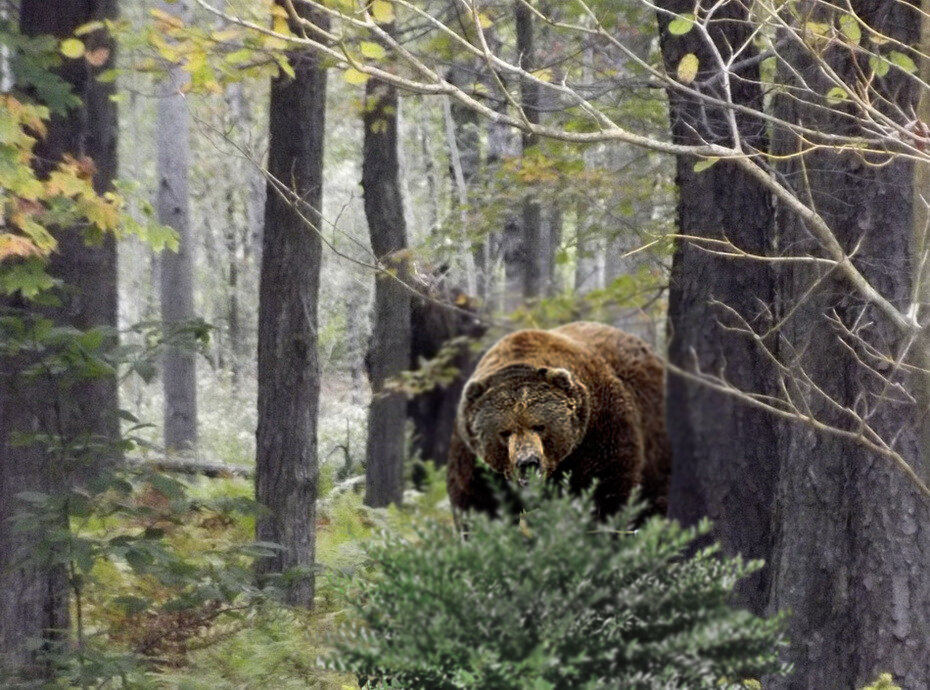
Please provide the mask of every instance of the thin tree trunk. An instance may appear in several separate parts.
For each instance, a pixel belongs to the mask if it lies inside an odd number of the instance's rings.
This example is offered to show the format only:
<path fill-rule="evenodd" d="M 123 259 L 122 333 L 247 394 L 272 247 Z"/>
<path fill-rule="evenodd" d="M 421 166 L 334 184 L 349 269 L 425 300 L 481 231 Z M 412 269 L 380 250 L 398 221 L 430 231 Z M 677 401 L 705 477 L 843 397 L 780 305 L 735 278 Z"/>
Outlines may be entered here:
<path fill-rule="evenodd" d="M 14 446 L 8 436 L 14 432 L 59 434 L 66 444 L 84 432 L 115 443 L 119 436 L 117 385 L 115 377 L 104 377 L 70 386 L 64 398 L 56 381 L 24 381 L 21 376 L 21 360 L 0 359 L 0 592 L 0 659 L 7 668 L 18 669 L 26 677 L 38 678 L 47 675 L 48 667 L 38 666 L 34 640 L 55 640 L 69 635 L 68 580 L 63 566 L 41 561 L 21 562 L 22 551 L 34 548 L 37 535 L 11 532 L 9 518 L 24 508 L 15 495 L 31 490 L 61 497 L 74 479 L 91 478 L 101 464 L 119 459 L 115 445 L 105 458 L 98 452 L 86 457 L 55 457 L 37 446 Z M 83 104 L 64 115 L 53 115 L 47 134 L 35 147 L 40 175 L 47 174 L 67 153 L 75 158 L 90 157 L 96 168 L 94 184 L 98 192 L 109 191 L 116 172 L 117 119 L 112 84 L 102 84 L 95 78 L 101 69 L 112 68 L 114 43 L 100 31 L 83 37 L 90 50 L 104 45 L 111 53 L 105 66 L 91 68 L 84 60 L 65 60 L 57 72 L 68 81 Z M 59 243 L 48 270 L 68 288 L 60 295 L 62 305 L 41 310 L 57 324 L 82 329 L 117 325 L 116 245 L 111 235 L 95 246 L 85 245 L 81 230 L 71 228 L 55 233 Z M 90 21 L 116 17 L 116 0 L 75 3 L 64 0 L 23 0 L 20 7 L 20 28 L 26 36 L 50 34 L 60 38 L 71 36 L 76 28 Z M 3 300 L 3 307 L 30 307 L 15 298 Z M 68 530 L 67 516 L 61 515 L 60 527 Z"/>
<path fill-rule="evenodd" d="M 240 358 L 243 354 L 242 331 L 239 300 L 239 268 L 241 259 L 238 251 L 240 230 L 237 226 L 238 220 L 236 210 L 234 187 L 230 187 L 226 192 L 226 226 L 225 230 L 226 268 L 226 293 L 227 297 L 226 316 L 229 353 L 229 369 L 234 390 L 239 391 Z M 249 232 L 243 238 L 243 245 L 249 242 Z"/>
<path fill-rule="evenodd" d="M 579 297 L 604 287 L 605 268 L 604 264 L 605 252 L 603 238 L 595 232 L 591 218 L 592 210 L 587 199 L 576 202 L 575 223 L 576 248 L 575 265 L 574 288 Z"/>
<path fill-rule="evenodd" d="M 287 603 L 311 608 L 314 596 L 315 506 L 318 479 L 317 430 L 320 384 L 317 314 L 322 243 L 318 231 L 322 201 L 326 74 L 318 54 L 293 52 L 289 57 L 296 76 L 292 79 L 282 73 L 271 81 L 268 171 L 290 190 L 285 199 L 270 181 L 266 201 L 259 299 L 257 464 L 256 499 L 269 509 L 256 523 L 257 539 L 277 543 L 283 548 L 277 555 L 256 562 L 259 576 L 295 570 L 285 581 Z M 322 25 L 326 20 L 298 4 L 299 14 Z M 309 227 L 300 216 L 304 216 L 316 227 Z"/>
<path fill-rule="evenodd" d="M 559 293 L 562 288 L 558 271 L 558 252 L 561 246 L 563 229 L 563 214 L 558 202 L 547 204 L 545 209 L 544 240 L 545 251 L 542 258 L 545 275 L 546 295 L 551 297 Z"/>
<path fill-rule="evenodd" d="M 480 118 L 477 112 L 453 100 L 448 105 L 453 134 L 449 142 L 451 168 L 450 173 L 459 192 L 463 230 L 467 241 L 475 274 L 467 280 L 469 294 L 485 298 L 488 289 L 489 247 L 487 238 L 474 239 L 469 231 L 468 220 L 470 216 L 474 182 L 480 169 L 481 161 Z M 468 65 L 453 63 L 447 74 L 447 79 L 461 89 L 472 90 L 470 82 L 476 81 L 477 67 L 473 62 Z"/>
<path fill-rule="evenodd" d="M 181 90 L 188 78 L 180 64 L 171 64 L 158 87 L 157 131 L 157 170 L 158 184 L 156 209 L 159 222 L 173 228 L 179 235 L 179 248 L 176 253 L 166 249 L 161 256 L 161 313 L 165 329 L 169 334 L 194 316 L 193 293 L 193 253 L 195 245 L 191 231 L 189 201 L 190 118 L 187 100 Z M 163 357 L 164 419 L 164 445 L 167 452 L 187 451 L 197 447 L 197 412 L 196 353 L 191 342 L 167 347 Z M 163 0 L 159 5 L 160 9 L 187 22 L 192 14 L 187 1 L 170 3 Z"/>
<path fill-rule="evenodd" d="M 897 683 L 909 690 L 930 688 L 930 514 L 926 500 L 896 466 L 859 445 L 817 433 L 799 424 L 785 427 L 778 489 L 779 519 L 774 552 L 771 609 L 790 609 L 788 660 L 795 664 L 792 678 L 771 682 L 771 688 L 859 688 L 883 671 L 894 673 Z M 863 342 L 896 359 L 912 345 L 884 316 L 820 267 L 795 263 L 783 268 L 781 292 L 784 305 L 796 308 L 784 326 L 782 350 L 794 371 L 810 377 L 812 386 L 795 380 L 789 390 L 800 406 L 825 423 L 858 432 L 859 424 L 841 409 L 855 410 L 905 458 L 916 459 L 915 472 L 925 475 L 919 406 L 898 394 L 861 362 L 871 361 Z M 913 163 L 905 159 L 822 151 L 796 156 L 804 144 L 780 129 L 772 144 L 782 177 L 825 218 L 846 252 L 873 287 L 903 311 L 911 299 Z M 881 0 L 854 0 L 850 9 L 876 31 L 905 46 L 916 46 L 921 21 L 913 6 Z M 856 136 L 847 116 L 789 97 L 776 97 L 775 116 L 824 131 Z M 829 83 L 807 47 L 787 38 L 779 78 L 792 87 L 800 81 L 815 94 Z M 808 231 L 793 213 L 779 214 L 780 245 L 805 256 L 822 255 Z M 871 86 L 905 114 L 915 106 L 914 82 L 895 69 Z M 823 54 L 837 74 L 855 84 L 860 68 L 845 50 Z M 876 369 L 906 391 L 916 389 L 910 375 L 879 362 Z M 830 22 L 834 19 L 824 11 L 804 18 Z M 856 338 L 843 334 L 840 323 L 855 329 Z"/>
<path fill-rule="evenodd" d="M 914 166 L 914 182 L 913 197 L 915 276 L 924 304 L 930 302 L 930 165 L 926 161 L 916 160 Z M 920 42 L 919 77 L 924 83 L 930 83 L 930 0 L 923 0 Z M 925 332 L 913 355 L 914 363 L 925 372 L 930 372 L 930 334 Z M 917 393 L 921 408 L 930 414 L 930 373 L 925 373 L 917 385 Z M 922 88 L 916 111 L 917 120 L 926 123 L 930 122 L 930 92 Z M 923 457 L 930 457 L 930 420 L 925 417 L 920 426 L 922 433 Z M 930 481 L 930 477 L 923 475 L 924 482 Z M 921 270 L 921 259 L 925 262 Z"/>
<path fill-rule="evenodd" d="M 514 213 L 502 218 L 501 229 L 491 233 L 488 240 L 493 255 L 488 264 L 495 263 L 495 270 L 490 272 L 495 275 L 498 262 L 503 263 L 503 281 L 499 286 L 489 287 L 489 294 L 496 291 L 495 304 L 499 310 L 511 311 L 520 305 L 524 280 L 524 264 L 521 257 L 522 245 L 522 234 L 518 214 Z M 502 182 L 500 176 L 504 160 L 516 156 L 516 143 L 513 130 L 507 125 L 488 119 L 487 128 L 486 185 L 497 194 Z M 496 80 L 493 74 L 486 75 L 486 85 L 489 93 L 494 94 L 494 109 L 505 115 L 509 109 L 508 100 L 500 90 L 502 84 L 504 89 L 509 88 L 505 73 L 498 73 Z M 487 41 L 493 53 L 500 56 L 503 47 L 492 26 L 487 31 Z"/>
<path fill-rule="evenodd" d="M 522 245 L 521 258 L 524 264 L 523 298 L 531 301 L 541 296 L 544 285 L 541 257 L 544 253 L 542 230 L 542 213 L 537 191 L 531 188 L 522 202 Z M 534 40 L 533 11 L 520 0 L 515 0 L 514 9 L 516 22 L 517 46 L 520 67 L 526 71 L 533 71 L 536 67 Z M 538 125 L 540 119 L 539 112 L 540 90 L 538 85 L 527 79 L 521 79 L 521 106 L 527 121 Z M 521 137 L 523 155 L 538 144 L 536 135 L 524 132 Z"/>
<path fill-rule="evenodd" d="M 379 507 L 402 502 L 404 482 L 406 400 L 404 394 L 384 392 L 385 382 L 405 370 L 409 364 L 411 342 L 410 293 L 400 281 L 409 282 L 406 229 L 399 177 L 398 148 L 398 97 L 393 87 L 371 80 L 366 86 L 362 183 L 365 209 L 373 252 L 387 272 L 376 276 L 373 330 L 367 360 L 373 398 L 369 410 L 369 424 L 366 457 L 366 505 Z"/>
<path fill-rule="evenodd" d="M 715 522 L 714 534 L 728 553 L 766 559 L 770 556 L 770 524 L 777 471 L 778 428 L 771 417 L 731 397 L 672 373 L 667 382 L 667 415 L 673 461 L 668 512 L 688 525 L 708 516 Z M 742 391 L 774 393 L 774 372 L 751 339 L 718 326 L 733 323 L 713 302 L 722 302 L 758 328 L 768 321 L 764 305 L 775 305 L 775 277 L 769 263 L 738 263 L 706 253 L 689 241 L 676 242 L 669 290 L 669 362 L 680 369 L 720 374 Z M 681 156 L 677 161 L 678 231 L 684 235 L 730 240 L 749 253 L 769 254 L 773 235 L 773 208 L 767 191 L 736 166 L 722 161 L 704 172 L 694 172 L 695 158 Z M 676 143 L 731 142 L 724 111 L 708 108 L 673 89 L 669 91 L 672 134 Z M 702 71 L 695 84 L 711 75 L 714 63 L 711 51 L 696 30 L 679 37 L 668 33 L 668 15 L 659 14 L 660 43 L 667 72 L 675 74 L 680 59 L 689 52 L 698 56 Z M 725 58 L 732 46 L 743 46 L 750 32 L 745 5 L 731 0 L 718 9 L 710 32 Z M 754 109 L 763 107 L 757 67 L 749 67 L 734 82 L 734 101 Z M 756 612 L 765 610 L 768 574 L 765 569 L 738 586 L 739 603 Z M 743 141 L 762 149 L 766 145 L 764 128 L 756 121 L 737 115 Z M 662 0 L 659 7 L 682 14 L 694 10 L 692 0 Z M 749 59 L 754 53 L 751 44 L 741 56 Z"/>

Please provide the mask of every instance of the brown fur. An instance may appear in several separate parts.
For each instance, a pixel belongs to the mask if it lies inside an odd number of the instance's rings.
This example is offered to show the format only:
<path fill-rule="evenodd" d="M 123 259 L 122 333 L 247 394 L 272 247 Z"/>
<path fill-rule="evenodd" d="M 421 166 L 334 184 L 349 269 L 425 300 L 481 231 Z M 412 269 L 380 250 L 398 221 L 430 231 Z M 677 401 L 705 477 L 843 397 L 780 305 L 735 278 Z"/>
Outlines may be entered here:
<path fill-rule="evenodd" d="M 580 321 L 547 331 L 523 330 L 504 337 L 483 356 L 463 393 L 450 446 L 447 484 L 454 509 L 497 512 L 493 490 L 477 467 L 475 457 L 481 457 L 496 474 L 511 480 L 519 474 L 518 460 L 539 456 L 545 476 L 557 477 L 570 472 L 572 490 L 581 490 L 597 480 L 595 500 L 599 515 L 613 514 L 624 504 L 635 485 L 642 485 L 643 495 L 658 513 L 665 511 L 670 454 L 664 419 L 664 367 L 643 340 L 606 325 Z"/>

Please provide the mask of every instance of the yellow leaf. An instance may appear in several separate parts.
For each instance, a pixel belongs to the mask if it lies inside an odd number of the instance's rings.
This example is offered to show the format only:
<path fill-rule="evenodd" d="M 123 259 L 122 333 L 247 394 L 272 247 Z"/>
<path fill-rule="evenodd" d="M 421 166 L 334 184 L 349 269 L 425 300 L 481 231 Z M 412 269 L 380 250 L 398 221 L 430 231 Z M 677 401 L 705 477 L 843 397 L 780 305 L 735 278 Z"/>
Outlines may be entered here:
<path fill-rule="evenodd" d="M 540 80 L 548 83 L 552 81 L 553 75 L 551 69 L 541 69 L 532 72 L 533 76 Z"/>
<path fill-rule="evenodd" d="M 273 23 L 273 31 L 278 34 L 285 36 L 292 36 L 293 34 L 290 28 L 289 21 L 285 18 L 275 17 Z"/>
<path fill-rule="evenodd" d="M 385 49 L 380 44 L 363 40 L 360 45 L 360 52 L 364 57 L 379 60 L 384 58 L 386 54 Z"/>
<path fill-rule="evenodd" d="M 60 46 L 60 50 L 63 55 L 68 58 L 75 59 L 79 58 L 84 54 L 85 48 L 84 44 L 81 40 L 74 38 L 69 38 L 62 41 Z"/>
<path fill-rule="evenodd" d="M 694 53 L 688 53 L 680 61 L 677 68 L 677 74 L 679 81 L 685 84 L 689 84 L 694 81 L 697 75 L 699 67 L 699 59 Z"/>
<path fill-rule="evenodd" d="M 365 84 L 368 80 L 368 75 L 354 68 L 348 68 L 344 73 L 344 78 L 347 83 L 357 85 Z"/>
<path fill-rule="evenodd" d="M 181 18 L 170 13 L 157 9 L 153 9 L 149 11 L 153 17 L 167 25 L 171 28 L 175 28 L 179 29 L 184 27 L 184 23 Z"/>
<path fill-rule="evenodd" d="M 486 13 L 479 13 L 477 19 L 479 25 L 482 29 L 486 29 L 492 27 L 494 22 Z"/>
<path fill-rule="evenodd" d="M 37 222 L 30 215 L 16 210 L 10 217 L 11 222 L 22 230 L 29 238 L 31 244 L 44 253 L 54 250 L 57 245 L 57 241 L 46 228 Z"/>
<path fill-rule="evenodd" d="M 79 36 L 84 35 L 105 27 L 105 24 L 101 21 L 92 21 L 79 26 L 74 32 L 74 36 Z"/>
<path fill-rule="evenodd" d="M 392 4 L 387 0 L 372 0 L 370 11 L 372 16 L 376 22 L 383 24 L 393 22 L 394 18 L 394 12 Z"/>
<path fill-rule="evenodd" d="M 12 256 L 18 257 L 41 256 L 40 250 L 31 242 L 27 239 L 23 237 L 3 232 L 0 236 L 0 261 Z"/>

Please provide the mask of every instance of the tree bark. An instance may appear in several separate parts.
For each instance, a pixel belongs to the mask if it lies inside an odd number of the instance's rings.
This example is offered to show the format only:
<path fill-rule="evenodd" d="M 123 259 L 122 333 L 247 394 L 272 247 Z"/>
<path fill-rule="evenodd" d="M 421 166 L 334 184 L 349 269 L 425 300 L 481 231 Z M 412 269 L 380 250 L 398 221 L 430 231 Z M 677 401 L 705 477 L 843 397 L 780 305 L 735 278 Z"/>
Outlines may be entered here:
<path fill-rule="evenodd" d="M 715 523 L 715 534 L 727 553 L 765 559 L 769 558 L 771 514 L 777 470 L 778 427 L 770 416 L 703 385 L 672 374 L 667 381 L 667 417 L 673 461 L 668 512 L 687 525 L 709 516 Z M 775 305 L 775 275 L 768 263 L 735 263 L 709 254 L 690 241 L 676 242 L 669 289 L 669 363 L 678 368 L 721 375 L 740 390 L 761 393 L 774 392 L 774 372 L 751 339 L 718 326 L 735 324 L 714 302 L 728 306 L 750 323 L 763 328 L 768 321 L 765 305 Z M 735 165 L 722 161 L 702 172 L 694 172 L 695 158 L 682 156 L 677 160 L 678 230 L 684 235 L 731 240 L 736 246 L 753 253 L 770 254 L 773 237 L 773 205 L 767 192 Z M 671 130 L 675 143 L 721 142 L 731 144 L 724 110 L 712 109 L 669 89 Z M 697 30 L 678 37 L 668 32 L 669 16 L 659 13 L 660 42 L 667 73 L 674 74 L 684 54 L 697 54 L 702 69 L 694 84 L 700 84 L 715 72 L 712 54 Z M 743 45 L 751 29 L 744 4 L 732 0 L 718 9 L 710 33 L 725 58 L 732 47 Z M 763 106 L 757 65 L 744 70 L 734 82 L 733 101 L 755 109 Z M 768 573 L 765 569 L 738 585 L 738 603 L 758 613 L 765 609 Z M 746 144 L 765 149 L 765 129 L 755 120 L 737 114 L 741 137 Z M 691 0 L 662 0 L 659 7 L 683 14 L 694 10 Z M 750 45 L 743 57 L 755 55 Z"/>
<path fill-rule="evenodd" d="M 788 658 L 796 670 L 790 679 L 772 682 L 771 688 L 859 688 L 882 671 L 892 672 L 898 684 L 911 690 L 927 690 L 930 679 L 930 513 L 925 499 L 896 466 L 859 445 L 820 434 L 801 424 L 785 427 L 778 488 L 779 520 L 774 552 L 771 609 L 790 609 Z M 795 380 L 789 391 L 800 406 L 825 423 L 848 430 L 860 427 L 842 407 L 866 415 L 867 423 L 906 458 L 917 458 L 916 473 L 926 476 L 919 405 L 893 393 L 875 371 L 913 392 L 917 383 L 885 363 L 866 369 L 863 342 L 893 357 L 903 356 L 910 343 L 896 328 L 841 281 L 808 264 L 792 264 L 781 272 L 783 304 L 797 308 L 783 328 L 785 359 L 811 379 L 811 386 Z M 884 297 L 903 310 L 910 300 L 913 267 L 912 163 L 901 157 L 815 151 L 796 157 L 802 146 L 789 132 L 777 131 L 773 144 L 782 177 L 823 216 L 858 269 Z M 850 7 L 862 21 L 903 46 L 915 46 L 921 21 L 914 6 L 882 0 L 858 0 Z M 857 133 L 846 113 L 833 112 L 814 102 L 779 96 L 773 106 L 778 117 L 826 132 Z M 827 82 L 807 47 L 786 38 L 779 78 L 793 88 L 801 78 L 813 94 L 826 92 Z M 895 68 L 872 85 L 885 100 L 909 114 L 916 105 L 914 83 Z M 796 214 L 779 213 L 780 242 L 794 254 L 823 255 Z M 823 54 L 835 72 L 854 84 L 859 69 L 850 51 L 840 49 Z M 805 19 L 833 22 L 823 8 Z M 855 329 L 856 338 L 843 333 L 839 324 Z"/>
<path fill-rule="evenodd" d="M 398 145 L 398 101 L 396 88 L 371 80 L 367 83 L 363 118 L 364 136 L 362 181 L 365 210 L 373 253 L 386 272 L 376 275 L 373 329 L 367 358 L 369 377 L 372 389 L 366 457 L 366 505 L 379 507 L 402 502 L 404 481 L 406 398 L 402 393 L 384 391 L 385 382 L 405 370 L 409 364 L 411 343 L 410 292 L 401 282 L 409 282 L 410 275 L 405 222 L 399 176 Z"/>
<path fill-rule="evenodd" d="M 521 217 L 522 227 L 522 244 L 520 255 L 523 265 L 523 297 L 527 300 L 534 300 L 542 295 L 544 284 L 544 279 L 542 258 L 545 254 L 541 205 L 536 190 L 531 188 L 523 200 Z M 533 71 L 536 67 L 534 31 L 532 9 L 519 0 L 514 5 L 519 65 L 524 71 Z M 521 107 L 526 118 L 531 123 L 538 124 L 540 120 L 539 110 L 540 98 L 540 87 L 529 79 L 521 79 Z M 523 156 L 539 143 L 537 136 L 523 131 L 521 137 Z"/>
<path fill-rule="evenodd" d="M 502 218 L 500 230 L 491 233 L 489 240 L 494 263 L 501 262 L 503 266 L 503 281 L 494 288 L 495 307 L 503 311 L 512 311 L 520 305 L 524 280 L 524 264 L 521 257 L 522 245 L 522 233 L 518 213 L 514 211 Z M 486 138 L 487 142 L 486 171 L 487 184 L 495 194 L 502 183 L 501 172 L 504 161 L 517 155 L 515 133 L 510 126 L 489 119 L 486 123 Z M 494 97 L 493 106 L 496 111 L 507 115 L 510 105 L 504 93 L 500 93 L 501 87 L 508 88 L 507 74 L 501 72 L 494 76 L 489 70 L 485 77 L 485 85 L 488 91 Z M 486 37 L 489 46 L 494 54 L 502 55 L 503 46 L 493 26 L 487 30 Z"/>
<path fill-rule="evenodd" d="M 157 173 L 158 183 L 156 209 L 159 222 L 172 228 L 179 234 L 178 252 L 162 251 L 160 278 L 161 312 L 165 330 L 169 335 L 194 317 L 193 290 L 193 254 L 195 245 L 190 226 L 189 191 L 188 177 L 190 161 L 190 118 L 187 100 L 181 90 L 188 78 L 180 64 L 170 64 L 164 79 L 158 84 L 157 135 Z M 190 451 L 197 446 L 197 407 L 196 352 L 192 343 L 181 342 L 167 347 L 163 356 L 164 424 L 164 445 L 167 452 Z M 163 0 L 158 4 L 161 10 L 188 22 L 192 13 L 188 2 L 169 3 Z"/>
<path fill-rule="evenodd" d="M 470 293 L 484 299 L 487 293 L 489 280 L 489 244 L 487 238 L 475 238 L 468 225 L 474 193 L 473 186 L 481 165 L 480 117 L 478 113 L 452 99 L 449 104 L 449 113 L 452 125 L 452 136 L 449 143 L 450 155 L 450 174 L 453 184 L 459 191 L 459 202 L 463 233 L 471 256 L 474 272 L 474 276 L 467 276 L 467 285 Z M 478 65 L 473 61 L 463 64 L 454 62 L 447 73 L 447 81 L 469 92 L 477 78 Z"/>
<path fill-rule="evenodd" d="M 295 52 L 288 55 L 296 75 L 292 79 L 282 73 L 271 81 L 268 171 L 290 191 L 283 194 L 270 181 L 266 200 L 259 298 L 257 467 L 255 498 L 269 509 L 256 523 L 257 539 L 277 543 L 283 548 L 276 556 L 258 561 L 255 568 L 260 576 L 297 570 L 285 580 L 285 600 L 292 605 L 312 607 L 314 595 L 315 505 L 318 478 L 317 429 L 320 383 L 317 316 L 321 255 L 319 228 L 323 178 L 326 72 L 317 54 Z M 325 19 L 298 4 L 300 15 L 324 26 Z"/>
<path fill-rule="evenodd" d="M 54 457 L 45 449 L 33 445 L 17 447 L 10 443 L 11 432 L 50 432 L 67 443 L 82 433 L 115 442 L 119 437 L 116 377 L 103 377 L 69 386 L 64 400 L 57 381 L 25 381 L 20 377 L 22 360 L 5 358 L 0 359 L 0 592 L 0 664 L 32 679 L 47 676 L 48 668 L 38 663 L 32 640 L 53 641 L 69 634 L 68 579 L 63 567 L 43 562 L 21 562 L 20 557 L 43 535 L 11 533 L 9 519 L 23 509 L 15 495 L 30 490 L 61 497 L 75 479 L 90 479 L 102 464 L 117 458 L 101 457 L 100 452 L 79 457 Z M 109 191 L 116 172 L 117 123 L 112 84 L 101 84 L 96 78 L 100 70 L 113 67 L 114 42 L 100 31 L 83 37 L 89 48 L 105 47 L 111 52 L 105 66 L 92 68 L 82 59 L 65 61 L 58 71 L 82 102 L 81 106 L 51 118 L 46 136 L 35 146 L 38 174 L 47 175 L 65 154 L 92 159 L 95 166 L 94 185 L 98 192 Z M 117 325 L 116 245 L 111 235 L 93 247 L 86 245 L 80 228 L 63 228 L 55 232 L 59 244 L 47 270 L 67 288 L 60 295 L 60 306 L 42 308 L 40 313 L 60 325 L 83 329 Z M 76 3 L 63 0 L 23 0 L 20 7 L 20 28 L 26 36 L 50 34 L 60 39 L 73 35 L 74 29 L 90 21 L 116 17 L 116 0 L 101 0 Z M 31 310 L 29 305 L 15 298 L 3 300 L 3 306 Z M 67 516 L 60 516 L 61 529 L 67 529 Z"/>

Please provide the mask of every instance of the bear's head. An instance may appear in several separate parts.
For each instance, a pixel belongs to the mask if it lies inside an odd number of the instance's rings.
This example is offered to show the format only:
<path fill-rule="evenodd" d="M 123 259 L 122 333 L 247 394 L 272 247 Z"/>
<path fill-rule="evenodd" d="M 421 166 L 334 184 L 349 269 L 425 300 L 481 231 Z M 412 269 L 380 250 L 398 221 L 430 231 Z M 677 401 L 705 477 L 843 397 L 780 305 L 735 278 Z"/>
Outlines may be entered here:
<path fill-rule="evenodd" d="M 459 416 L 460 432 L 468 447 L 495 471 L 509 478 L 522 480 L 528 471 L 534 468 L 547 476 L 553 473 L 561 461 L 577 447 L 586 433 L 590 411 L 590 399 L 587 387 L 566 369 L 515 364 L 497 371 L 484 378 L 470 380 L 463 393 Z"/>

